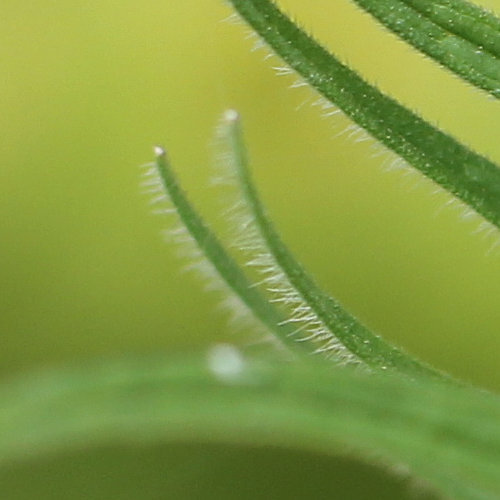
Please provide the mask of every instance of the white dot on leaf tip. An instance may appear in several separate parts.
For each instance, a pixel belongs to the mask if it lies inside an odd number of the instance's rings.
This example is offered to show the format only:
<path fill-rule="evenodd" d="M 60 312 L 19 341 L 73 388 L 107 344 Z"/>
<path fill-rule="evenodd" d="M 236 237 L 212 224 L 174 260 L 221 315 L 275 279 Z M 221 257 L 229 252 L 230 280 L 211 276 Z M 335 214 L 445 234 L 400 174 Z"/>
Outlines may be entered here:
<path fill-rule="evenodd" d="M 159 146 L 154 146 L 153 150 L 155 155 L 158 157 L 160 156 L 164 156 L 166 153 L 165 149 L 163 147 Z"/>
<path fill-rule="evenodd" d="M 231 345 L 227 344 L 220 344 L 212 347 L 208 354 L 208 365 L 211 372 L 219 379 L 223 381 L 233 381 L 242 373 L 245 364 L 242 356 L 238 349 Z"/>
<path fill-rule="evenodd" d="M 228 122 L 235 122 L 239 120 L 239 114 L 236 110 L 230 109 L 224 112 L 224 119 Z"/>

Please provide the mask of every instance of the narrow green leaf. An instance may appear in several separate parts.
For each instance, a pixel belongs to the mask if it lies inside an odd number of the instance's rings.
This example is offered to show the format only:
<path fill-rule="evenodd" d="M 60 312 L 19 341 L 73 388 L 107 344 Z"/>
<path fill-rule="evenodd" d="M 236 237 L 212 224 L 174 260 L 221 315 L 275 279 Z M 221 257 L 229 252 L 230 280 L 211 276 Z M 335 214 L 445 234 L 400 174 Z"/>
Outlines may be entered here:
<path fill-rule="evenodd" d="M 236 10 L 273 50 L 306 80 L 309 84 L 341 109 L 353 120 L 384 145 L 441 186 L 459 198 L 495 226 L 500 227 L 500 170 L 494 163 L 472 151 L 419 117 L 363 80 L 359 75 L 342 63 L 297 26 L 269 0 L 229 0 Z"/>
<path fill-rule="evenodd" d="M 245 234 L 250 233 L 252 261 L 265 270 L 267 276 L 263 281 L 271 291 L 275 292 L 278 300 L 293 309 L 293 313 L 289 321 L 297 325 L 303 324 L 302 329 L 305 344 L 311 343 L 314 350 L 327 353 L 333 357 L 348 362 L 362 362 L 371 368 L 377 370 L 394 369 L 411 376 L 428 375 L 439 377 L 439 373 L 413 359 L 407 354 L 388 344 L 370 331 L 342 307 L 340 303 L 321 290 L 296 260 L 281 239 L 261 202 L 251 176 L 239 116 L 235 111 L 227 111 L 220 129 L 220 136 L 228 146 L 225 155 L 229 168 L 235 169 L 247 207 L 248 213 L 244 222 Z M 256 233 L 261 239 L 255 238 L 251 226 L 256 226 Z"/>
<path fill-rule="evenodd" d="M 477 7 L 460 1 L 412 0 L 354 0 L 357 4 L 370 13 L 389 29 L 418 49 L 452 71 L 465 80 L 499 98 L 500 94 L 500 20 L 489 13 Z"/>
<path fill-rule="evenodd" d="M 161 441 L 186 441 L 209 440 L 242 444 L 265 444 L 325 453 L 344 452 L 346 447 L 373 462 L 408 466 L 412 475 L 428 481 L 441 492 L 452 498 L 465 500 L 496 499 L 500 497 L 500 472 L 498 458 L 500 454 L 500 401 L 488 394 L 433 382 L 429 378 L 413 383 L 406 379 L 380 375 L 370 376 L 348 369 L 332 369 L 328 363 L 276 363 L 272 365 L 245 360 L 231 346 L 217 346 L 205 361 L 198 359 L 126 361 L 37 375 L 31 378 L 7 384 L 0 388 L 0 464 L 67 450 L 118 442 L 157 443 Z"/>
<path fill-rule="evenodd" d="M 452 33 L 460 36 L 497 57 L 500 57 L 500 18 L 475 4 L 464 0 L 436 0 L 432 3 L 427 0 L 404 0 L 411 6 L 423 14 L 432 18 L 433 22 L 443 27 Z"/>
<path fill-rule="evenodd" d="M 153 174 L 157 172 L 161 184 L 160 189 L 167 193 L 180 219 L 206 259 L 213 267 L 232 292 L 237 296 L 255 317 L 259 320 L 286 346 L 296 351 L 301 348 L 292 338 L 293 330 L 291 326 L 283 323 L 285 317 L 269 302 L 247 278 L 234 259 L 230 256 L 214 234 L 206 224 L 190 203 L 180 187 L 170 166 L 165 151 L 161 148 L 155 148 L 156 153 L 156 162 Z"/>

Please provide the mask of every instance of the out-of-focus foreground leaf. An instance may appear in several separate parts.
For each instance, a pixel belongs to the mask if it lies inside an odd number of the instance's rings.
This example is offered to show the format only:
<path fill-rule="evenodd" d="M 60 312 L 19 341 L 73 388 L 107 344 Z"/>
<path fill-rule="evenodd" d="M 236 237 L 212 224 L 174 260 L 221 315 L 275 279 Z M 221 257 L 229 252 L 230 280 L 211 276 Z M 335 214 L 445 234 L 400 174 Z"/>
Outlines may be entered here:
<path fill-rule="evenodd" d="M 161 360 L 125 361 L 43 374 L 5 384 L 0 391 L 0 463 L 6 463 L 51 452 L 61 452 L 96 445 L 133 442 L 154 443 L 165 441 L 210 441 L 239 444 L 267 444 L 330 454 L 349 447 L 357 454 L 389 464 L 408 466 L 416 477 L 427 480 L 441 492 L 457 499 L 491 499 L 500 497 L 500 477 L 498 466 L 500 451 L 500 401 L 492 395 L 428 380 L 413 382 L 388 375 L 366 375 L 350 369 L 335 370 L 326 362 L 286 364 L 247 361 L 227 345 L 210 353 L 209 357 L 171 361 Z"/>

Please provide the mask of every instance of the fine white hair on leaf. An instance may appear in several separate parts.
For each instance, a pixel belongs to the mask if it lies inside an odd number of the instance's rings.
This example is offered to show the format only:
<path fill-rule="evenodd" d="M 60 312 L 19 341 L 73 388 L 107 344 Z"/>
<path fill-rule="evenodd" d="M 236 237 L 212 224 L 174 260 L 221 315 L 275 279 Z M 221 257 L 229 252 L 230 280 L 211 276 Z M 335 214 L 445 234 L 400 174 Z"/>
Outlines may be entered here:
<path fill-rule="evenodd" d="M 389 157 L 391 160 L 384 160 L 382 170 L 387 172 L 400 171 L 414 180 L 419 178 L 422 174 L 418 173 L 414 175 L 417 171 L 404 160 L 398 156 L 377 140 L 363 128 L 352 123 L 339 131 L 335 138 L 344 137 L 355 143 L 369 142 L 375 151 L 371 158 L 377 158 L 378 156 Z M 299 88 L 305 86 L 309 87 L 313 95 L 318 96 L 311 105 L 322 107 L 322 117 L 329 118 L 339 116 L 346 116 L 343 111 L 316 91 L 310 88 L 309 84 L 294 69 L 287 65 L 283 65 L 282 60 L 278 58 L 281 64 L 273 69 L 280 75 L 285 75 L 292 74 L 296 75 L 296 79 L 290 86 L 290 88 Z M 268 54 L 265 59 L 275 57 L 277 57 L 265 41 L 256 32 L 252 31 L 248 36 L 256 39 L 254 50 L 257 49 L 265 48 Z M 296 107 L 296 111 L 302 108 L 304 104 L 313 99 L 308 99 L 300 105 Z M 338 123 L 334 119 L 332 123 Z M 240 14 L 236 14 L 241 19 Z"/>
<path fill-rule="evenodd" d="M 248 228 L 256 225 L 256 221 L 248 217 L 249 208 L 238 206 L 238 210 L 234 211 L 236 222 L 232 223 L 236 233 L 241 231 L 241 227 L 246 228 L 246 238 L 241 239 L 236 242 L 243 251 L 247 252 L 249 265 L 256 268 L 261 275 L 261 283 L 268 288 L 272 289 L 278 301 L 290 307 L 292 311 L 292 315 L 303 328 L 298 331 L 304 331 L 306 327 L 312 334 L 312 338 L 316 340 L 328 338 L 328 333 L 321 329 L 326 325 L 319 325 L 315 328 L 310 324 L 311 319 L 308 315 L 309 311 L 303 309 L 302 299 L 299 293 L 295 294 L 289 293 L 291 284 L 272 257 L 266 250 L 266 245 L 259 235 L 259 231 L 255 232 Z M 351 124 L 338 135 L 345 137 L 350 141 L 356 143 L 368 141 L 372 143 L 378 152 L 372 156 L 383 156 L 387 170 L 401 170 L 404 178 L 416 188 L 423 177 L 405 161 L 396 157 L 394 153 L 377 141 L 363 129 L 357 125 Z M 225 154 L 219 163 L 226 166 L 227 171 L 235 170 L 229 158 Z M 300 77 L 292 86 L 293 88 L 302 86 Z M 284 70 L 279 65 L 278 74 L 288 74 L 288 71 Z M 312 104 L 321 107 L 322 97 Z M 334 347 L 327 345 L 328 349 L 333 350 L 338 344 L 334 338 Z M 302 315 L 297 315 L 294 304 L 300 309 Z M 329 113 L 330 109 L 326 106 L 321 112 Z M 266 45 L 263 41 L 258 48 Z M 274 286 L 277 282 L 281 286 Z M 271 51 L 270 57 L 274 57 Z M 338 113 L 334 112 L 334 116 L 342 112 Z M 224 176 L 219 174 L 218 178 Z"/>
<path fill-rule="evenodd" d="M 389 172 L 396 171 L 409 171 L 410 169 L 409 165 L 408 164 L 405 160 L 400 157 L 391 158 L 389 157 L 388 156 L 385 171 Z"/>
<path fill-rule="evenodd" d="M 500 235 L 496 235 L 496 239 L 492 243 L 486 253 L 487 256 L 493 255 L 497 256 L 500 255 Z"/>
<path fill-rule="evenodd" d="M 284 76 L 289 75 L 294 73 L 293 69 L 288 66 L 273 66 L 273 68 L 272 68 L 277 76 Z"/>
<path fill-rule="evenodd" d="M 340 112 L 341 114 L 341 110 L 337 108 L 332 110 L 323 112 L 322 115 L 323 118 L 328 118 L 339 114 Z"/>
<path fill-rule="evenodd" d="M 226 23 L 232 25 L 236 25 L 240 26 L 245 24 L 239 15 L 235 13 L 233 13 L 221 20 L 221 23 Z"/>
<path fill-rule="evenodd" d="M 382 172 L 401 172 L 413 189 L 417 189 L 420 185 L 425 183 L 426 179 L 419 171 L 414 168 L 405 160 L 390 150 L 361 127 L 356 124 L 352 123 L 335 134 L 335 138 L 344 137 L 355 143 L 368 142 L 373 149 L 372 158 L 383 157 Z M 314 101 L 313 98 L 305 99 L 300 105 L 296 107 L 296 111 L 300 110 L 306 103 L 312 102 L 312 107 L 320 107 L 322 111 L 321 116 L 325 118 L 340 116 L 346 116 L 344 112 L 333 103 L 311 88 L 312 94 L 318 96 Z M 482 221 L 475 233 L 482 235 L 484 239 L 492 240 L 486 255 L 496 254 L 500 245 L 500 232 L 496 226 L 487 221 Z M 457 198 L 453 197 L 439 210 L 451 208 L 457 209 L 458 219 L 463 221 L 477 217 L 481 218 L 474 209 L 467 206 Z M 296 75 L 296 79 L 288 88 L 310 87 L 308 83 L 289 66 L 285 65 L 272 67 L 279 76 L 292 74 Z M 268 46 L 266 42 L 259 37 L 259 48 L 265 48 L 268 52 L 268 57 L 275 57 L 274 53 Z M 448 192 L 439 186 L 435 184 L 434 192 Z M 334 124 L 339 122 L 333 120 Z"/>
<path fill-rule="evenodd" d="M 308 87 L 309 85 L 305 80 L 301 79 L 297 79 L 291 84 L 290 84 L 289 88 L 293 89 L 305 87 Z"/>
<path fill-rule="evenodd" d="M 232 228 L 232 246 L 241 252 L 244 256 L 246 267 L 254 269 L 258 276 L 256 285 L 265 288 L 267 292 L 271 294 L 271 302 L 279 306 L 285 313 L 287 317 L 281 324 L 293 325 L 292 335 L 298 342 L 310 342 L 312 352 L 325 354 L 342 364 L 359 362 L 358 358 L 353 355 L 332 333 L 309 304 L 304 299 L 288 278 L 286 272 L 275 259 L 268 247 L 256 221 L 255 216 L 245 197 L 238 189 L 239 183 L 237 171 L 235 152 L 228 143 L 229 137 L 229 128 L 235 125 L 228 122 L 225 113 L 217 129 L 218 143 L 218 155 L 216 165 L 217 170 L 216 174 L 217 178 L 226 178 L 225 185 L 236 186 L 232 191 L 233 200 L 225 218 Z"/>
<path fill-rule="evenodd" d="M 233 330 L 243 331 L 250 336 L 246 341 L 254 343 L 256 338 L 261 342 L 271 342 L 279 346 L 276 340 L 241 299 L 227 284 L 221 277 L 215 268 L 205 255 L 182 221 L 177 209 L 171 201 L 161 179 L 155 163 L 149 163 L 141 166 L 141 181 L 140 185 L 142 193 L 149 197 L 149 204 L 154 206 L 153 213 L 164 217 L 168 223 L 168 227 L 162 230 L 161 234 L 164 241 L 173 245 L 177 248 L 176 255 L 186 264 L 181 267 L 180 273 L 194 273 L 205 282 L 205 290 L 214 291 L 219 295 L 221 303 L 220 309 L 227 313 L 229 323 Z M 237 119 L 237 112 L 227 113 L 226 119 Z M 166 154 L 162 148 L 155 149 L 155 154 L 160 155 Z"/>
<path fill-rule="evenodd" d="M 312 97 L 305 97 L 302 102 L 295 106 L 295 111 L 298 111 L 303 108 L 307 105 L 310 104 L 311 98 Z"/>
<path fill-rule="evenodd" d="M 434 211 L 434 218 L 442 215 L 446 210 L 452 210 L 458 213 L 458 220 L 460 221 L 474 224 L 474 229 L 472 229 L 470 234 L 481 237 L 484 240 L 488 240 L 489 246 L 486 251 L 486 256 L 497 255 L 497 250 L 500 246 L 500 232 L 496 226 L 488 221 L 484 220 L 482 216 L 463 202 L 449 194 L 449 192 L 440 186 L 435 186 L 431 193 L 434 196 L 439 196 L 446 200 Z"/>
<path fill-rule="evenodd" d="M 498 255 L 498 251 L 500 247 L 500 232 L 496 226 L 491 223 L 483 220 L 478 223 L 477 227 L 472 234 L 481 236 L 482 240 L 488 242 L 488 247 L 485 253 L 486 256 L 494 256 Z M 480 219 L 480 216 L 474 212 L 475 218 Z"/>
<path fill-rule="evenodd" d="M 309 87 L 312 96 L 316 97 L 312 106 L 321 108 L 321 116 L 325 118 L 331 118 L 338 115 L 345 116 L 345 113 L 333 103 L 313 89 L 311 89 L 309 84 L 291 67 L 283 62 L 274 52 L 263 38 L 256 32 L 252 30 L 245 30 L 245 39 L 253 40 L 252 52 L 264 49 L 266 53 L 263 60 L 274 59 L 278 60 L 281 64 L 271 67 L 278 76 L 296 75 L 296 79 L 288 87 L 294 89 L 304 87 Z M 347 137 L 356 143 L 368 141 L 375 141 L 373 137 L 360 127 L 356 125 L 352 125 L 356 130 Z M 304 105 L 312 101 L 314 97 L 311 97 L 304 100 L 301 104 L 296 107 L 296 111 L 300 110 Z M 239 18 L 242 23 L 246 24 L 239 14 L 235 13 L 233 15 Z M 340 130 L 339 136 L 344 134 L 347 130 Z M 351 127 L 346 132 L 352 132 Z M 235 23 L 233 18 L 231 24 Z"/>
<path fill-rule="evenodd" d="M 364 129 L 356 124 L 353 123 L 343 128 L 334 136 L 335 138 L 344 137 L 355 144 L 364 142 L 368 142 L 374 151 L 371 158 L 384 157 L 381 170 L 386 172 L 401 171 L 404 176 L 408 176 L 414 188 L 418 187 L 422 174 L 418 172 L 403 159 L 398 156 L 377 140 Z M 342 116 L 346 116 L 344 112 L 334 104 L 311 88 L 311 93 L 316 96 L 316 99 L 305 99 L 301 104 L 296 107 L 297 111 L 301 109 L 303 105 L 311 101 L 314 107 L 320 107 L 322 110 L 322 117 L 327 118 Z M 286 65 L 280 65 L 273 68 L 279 75 L 285 75 L 292 74 L 296 75 L 295 81 L 291 83 L 290 88 L 294 88 L 309 87 L 309 84 L 292 68 Z M 250 37 L 255 37 L 257 41 L 255 42 L 258 49 L 265 48 L 268 54 L 266 58 L 276 57 L 274 53 L 269 47 L 267 43 L 255 32 L 251 32 Z M 332 123 L 337 124 L 337 120 L 333 120 Z"/>

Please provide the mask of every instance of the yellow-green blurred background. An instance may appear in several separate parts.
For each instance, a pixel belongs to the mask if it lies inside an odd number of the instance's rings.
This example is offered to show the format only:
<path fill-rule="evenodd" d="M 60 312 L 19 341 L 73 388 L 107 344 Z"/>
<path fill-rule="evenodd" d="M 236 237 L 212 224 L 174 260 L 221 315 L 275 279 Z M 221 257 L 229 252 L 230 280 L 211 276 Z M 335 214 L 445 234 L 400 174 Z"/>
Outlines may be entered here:
<path fill-rule="evenodd" d="M 264 62 L 265 51 L 252 51 L 246 28 L 222 21 L 232 12 L 222 0 L 119 1 L 2 0 L 0 21 L 0 255 L 1 261 L 0 330 L 3 336 L 0 364 L 3 379 L 21 371 L 112 356 L 198 350 L 218 341 L 239 342 L 217 309 L 217 297 L 203 292 L 203 285 L 193 276 L 182 272 L 174 250 L 158 236 L 166 221 L 153 216 L 139 188 L 139 165 L 151 160 L 153 143 L 165 143 L 182 182 L 199 207 L 220 226 L 218 192 L 209 186 L 214 124 L 222 111 L 230 106 L 242 112 L 256 180 L 283 237 L 318 280 L 371 328 L 428 362 L 472 382 L 494 390 L 500 389 L 500 308 L 500 248 L 490 251 L 500 235 L 474 234 L 480 220 L 464 220 L 459 206 L 447 206 L 448 196 L 433 193 L 433 186 L 419 176 L 386 171 L 386 162 L 369 143 L 357 144 L 341 133 L 351 124 L 341 117 L 322 119 L 314 94 L 306 89 L 289 90 L 293 77 L 276 77 L 272 68 L 281 64 L 276 58 Z M 499 103 L 452 77 L 380 28 L 347 0 L 290 0 L 279 2 L 338 55 L 387 92 L 496 161 L 500 161 Z M 5 498 L 26 499 L 29 491 L 19 490 L 21 479 Z M 105 486 L 81 498 L 105 498 Z M 483 5 L 500 11 L 500 0 L 482 1 Z M 42 498 L 80 498 L 59 492 Z M 57 477 L 37 471 L 52 485 Z M 176 494 L 176 498 L 202 498 L 196 494 Z M 82 464 L 96 459 L 78 457 Z"/>

